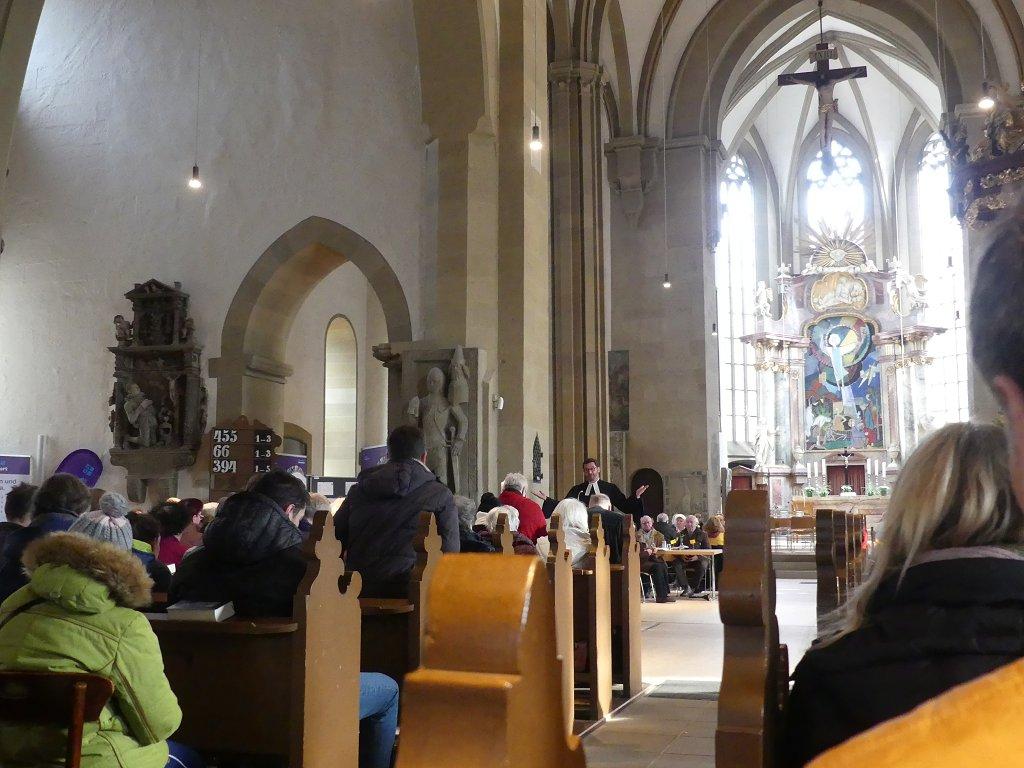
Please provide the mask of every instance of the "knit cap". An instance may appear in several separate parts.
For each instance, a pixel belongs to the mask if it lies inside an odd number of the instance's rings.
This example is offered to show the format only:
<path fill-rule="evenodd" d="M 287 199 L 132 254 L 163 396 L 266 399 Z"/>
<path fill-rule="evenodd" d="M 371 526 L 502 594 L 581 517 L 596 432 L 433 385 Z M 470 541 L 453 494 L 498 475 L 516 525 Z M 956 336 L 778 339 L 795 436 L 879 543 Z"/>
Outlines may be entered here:
<path fill-rule="evenodd" d="M 106 492 L 100 497 L 99 510 L 87 512 L 79 516 L 71 526 L 70 531 L 82 534 L 96 540 L 109 543 L 122 550 L 131 551 L 133 538 L 131 526 L 127 518 L 127 514 L 131 508 L 124 496 L 115 492 Z"/>

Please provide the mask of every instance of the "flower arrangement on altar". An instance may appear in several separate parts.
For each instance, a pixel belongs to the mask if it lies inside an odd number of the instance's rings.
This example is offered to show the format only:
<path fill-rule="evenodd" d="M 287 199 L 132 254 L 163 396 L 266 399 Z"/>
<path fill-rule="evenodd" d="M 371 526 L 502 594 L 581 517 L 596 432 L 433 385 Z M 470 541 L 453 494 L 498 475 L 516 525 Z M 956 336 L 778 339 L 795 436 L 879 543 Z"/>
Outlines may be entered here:
<path fill-rule="evenodd" d="M 805 497 L 813 497 L 816 495 L 816 491 L 814 487 L 810 486 L 806 486 L 804 489 L 804 493 Z"/>
<path fill-rule="evenodd" d="M 831 493 L 831 488 L 827 485 L 822 485 L 818 490 L 818 497 L 828 497 Z"/>

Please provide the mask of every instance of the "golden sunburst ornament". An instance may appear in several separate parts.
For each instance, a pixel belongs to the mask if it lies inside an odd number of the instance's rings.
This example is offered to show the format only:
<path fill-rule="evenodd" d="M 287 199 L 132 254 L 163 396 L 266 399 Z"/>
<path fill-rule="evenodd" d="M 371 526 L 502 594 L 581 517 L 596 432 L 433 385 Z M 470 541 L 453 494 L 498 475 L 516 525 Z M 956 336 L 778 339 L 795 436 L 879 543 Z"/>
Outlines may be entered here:
<path fill-rule="evenodd" d="M 848 224 L 841 232 L 833 231 L 823 226 L 820 230 L 811 230 L 809 237 L 805 242 L 806 272 L 845 271 L 866 271 L 869 267 L 867 256 L 862 244 L 866 240 L 865 228 L 861 225 Z"/>

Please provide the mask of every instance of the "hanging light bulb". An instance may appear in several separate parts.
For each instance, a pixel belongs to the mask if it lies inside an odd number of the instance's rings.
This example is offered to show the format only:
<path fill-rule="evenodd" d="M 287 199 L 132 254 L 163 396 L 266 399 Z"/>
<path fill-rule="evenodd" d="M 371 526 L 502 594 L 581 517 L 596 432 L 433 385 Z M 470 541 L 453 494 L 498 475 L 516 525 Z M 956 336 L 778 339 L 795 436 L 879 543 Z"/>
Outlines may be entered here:
<path fill-rule="evenodd" d="M 987 111 L 993 109 L 995 105 L 995 102 L 993 98 L 986 94 L 978 102 L 978 107 L 983 110 Z"/>
<path fill-rule="evenodd" d="M 670 289 L 672 286 L 672 284 L 668 273 L 666 273 L 663 280 L 662 287 L 665 289 Z"/>
<path fill-rule="evenodd" d="M 717 337 L 718 335 L 717 323 L 713 321 L 711 335 L 713 337 Z"/>
<path fill-rule="evenodd" d="M 193 165 L 192 174 L 188 182 L 189 188 L 196 190 L 203 188 L 203 184 L 199 177 L 199 170 L 197 165 Z"/>
<path fill-rule="evenodd" d="M 541 138 L 540 127 L 536 122 L 532 127 L 532 136 L 528 147 L 533 151 L 539 151 L 543 149 L 543 142 Z"/>

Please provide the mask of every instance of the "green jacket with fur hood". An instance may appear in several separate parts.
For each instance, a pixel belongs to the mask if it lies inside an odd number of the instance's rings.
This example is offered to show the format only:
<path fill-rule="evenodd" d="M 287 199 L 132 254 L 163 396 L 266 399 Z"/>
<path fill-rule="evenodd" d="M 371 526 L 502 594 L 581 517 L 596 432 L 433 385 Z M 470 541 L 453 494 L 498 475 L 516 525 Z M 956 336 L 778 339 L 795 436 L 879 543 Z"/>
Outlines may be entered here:
<path fill-rule="evenodd" d="M 169 756 L 165 740 L 178 728 L 182 714 L 164 673 L 161 652 L 147 618 L 133 608 L 150 604 L 152 584 L 142 564 L 133 554 L 77 534 L 57 533 L 38 540 L 27 548 L 22 559 L 30 581 L 0 605 L 0 622 L 13 610 L 40 597 L 45 601 L 15 615 L 0 631 L 0 669 L 90 672 L 112 679 L 115 693 L 96 723 L 86 724 L 82 752 L 82 768 L 164 768 Z M 7 767 L 63 765 L 64 736 L 51 729 L 0 722 L 0 765 Z"/>

